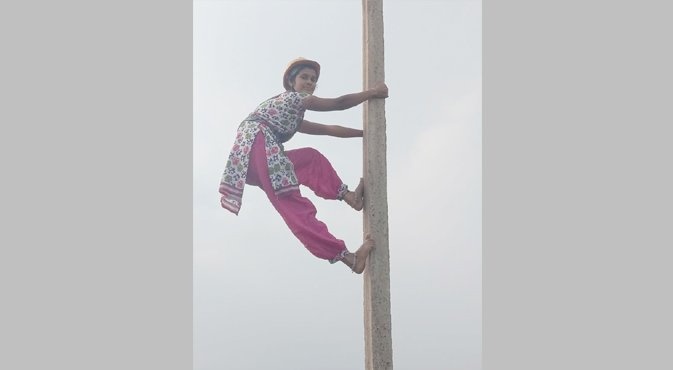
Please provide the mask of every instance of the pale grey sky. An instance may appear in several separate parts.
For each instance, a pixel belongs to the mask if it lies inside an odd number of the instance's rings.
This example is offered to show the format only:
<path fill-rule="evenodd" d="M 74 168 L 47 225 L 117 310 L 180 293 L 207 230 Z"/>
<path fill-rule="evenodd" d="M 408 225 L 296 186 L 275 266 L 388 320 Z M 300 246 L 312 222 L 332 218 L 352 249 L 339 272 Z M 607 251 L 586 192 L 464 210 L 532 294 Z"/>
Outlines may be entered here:
<path fill-rule="evenodd" d="M 261 101 L 282 91 L 282 73 L 289 60 L 301 56 L 319 61 L 323 67 L 315 95 L 328 98 L 362 90 L 362 0 L 207 1 L 194 1 L 194 370 L 238 369 L 338 370 L 364 368 L 362 275 L 351 274 L 343 264 L 332 265 L 311 255 L 289 231 L 262 191 L 249 185 L 245 191 L 242 209 L 238 217 L 221 208 L 217 190 L 222 170 L 239 122 Z M 384 0 L 385 74 L 391 95 L 386 103 L 392 321 L 394 368 L 401 370 L 481 370 L 481 91 L 481 1 L 439 1 Z M 287 149 L 312 146 L 327 156 L 343 180 L 354 187 L 362 174 L 362 141 L 298 134 L 285 145 Z M 319 218 L 353 251 L 362 243 L 362 215 L 341 202 L 323 200 L 302 187 L 302 193 L 316 204 Z M 339 112 L 306 112 L 306 120 L 361 128 L 363 110 L 359 107 Z"/>

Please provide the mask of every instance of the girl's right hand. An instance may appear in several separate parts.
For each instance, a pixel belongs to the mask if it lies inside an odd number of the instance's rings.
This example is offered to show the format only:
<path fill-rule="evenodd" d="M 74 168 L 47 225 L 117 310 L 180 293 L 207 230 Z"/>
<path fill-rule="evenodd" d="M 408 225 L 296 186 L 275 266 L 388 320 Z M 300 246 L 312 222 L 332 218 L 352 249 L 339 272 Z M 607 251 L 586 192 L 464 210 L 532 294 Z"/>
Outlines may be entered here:
<path fill-rule="evenodd" d="M 388 88 L 386 84 L 384 83 L 379 83 L 372 89 L 371 89 L 373 93 L 373 98 L 387 98 L 388 96 Z"/>

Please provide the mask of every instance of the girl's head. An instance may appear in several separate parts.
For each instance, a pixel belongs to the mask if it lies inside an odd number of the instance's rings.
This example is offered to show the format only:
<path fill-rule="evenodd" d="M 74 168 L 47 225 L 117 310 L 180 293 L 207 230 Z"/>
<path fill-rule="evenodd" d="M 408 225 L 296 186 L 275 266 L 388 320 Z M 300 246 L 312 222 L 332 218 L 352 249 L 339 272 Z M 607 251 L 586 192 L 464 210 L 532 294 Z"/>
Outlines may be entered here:
<path fill-rule="evenodd" d="M 317 62 L 303 58 L 297 58 L 289 63 L 289 64 L 285 71 L 283 79 L 283 85 L 287 91 L 293 91 L 306 92 L 310 94 L 314 92 L 320 72 L 320 66 Z"/>

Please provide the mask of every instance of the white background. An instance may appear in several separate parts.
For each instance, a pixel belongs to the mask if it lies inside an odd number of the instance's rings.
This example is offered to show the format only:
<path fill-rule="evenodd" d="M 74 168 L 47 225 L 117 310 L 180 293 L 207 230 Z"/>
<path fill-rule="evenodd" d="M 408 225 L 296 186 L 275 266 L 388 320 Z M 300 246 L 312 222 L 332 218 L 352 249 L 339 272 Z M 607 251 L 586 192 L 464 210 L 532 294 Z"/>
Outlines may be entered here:
<path fill-rule="evenodd" d="M 331 265 L 314 257 L 296 240 L 260 190 L 249 185 L 245 190 L 242 209 L 238 217 L 220 207 L 217 187 L 238 123 L 261 101 L 282 91 L 282 73 L 289 60 L 301 56 L 321 62 L 322 70 L 315 96 L 334 97 L 362 89 L 362 3 L 356 0 L 326 1 L 248 1 L 194 1 L 194 358 L 196 370 L 233 369 L 355 369 L 364 367 L 364 350 L 362 277 L 351 273 L 343 264 Z M 386 107 L 393 352 L 395 369 L 481 370 L 481 1 L 384 1 L 386 83 L 391 91 Z M 347 184 L 354 188 L 362 174 L 362 139 L 343 139 L 298 134 L 284 146 L 288 149 L 310 146 L 324 153 Z M 302 193 L 316 203 L 319 218 L 353 251 L 362 241 L 362 216 L 341 202 L 322 200 L 303 187 Z M 340 112 L 306 112 L 306 120 L 361 128 L 362 107 Z"/>

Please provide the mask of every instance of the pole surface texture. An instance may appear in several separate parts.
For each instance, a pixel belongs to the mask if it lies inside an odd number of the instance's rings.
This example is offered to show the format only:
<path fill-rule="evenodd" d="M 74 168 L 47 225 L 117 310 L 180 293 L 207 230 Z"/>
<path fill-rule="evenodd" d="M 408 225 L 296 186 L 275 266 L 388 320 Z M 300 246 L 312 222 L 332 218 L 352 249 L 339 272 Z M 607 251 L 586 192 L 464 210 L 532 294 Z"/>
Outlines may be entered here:
<path fill-rule="evenodd" d="M 374 240 L 375 246 L 369 257 L 364 274 L 364 314 L 365 336 L 365 370 L 393 370 L 391 323 L 388 215 L 387 196 L 385 100 L 375 99 L 364 103 L 363 167 L 365 183 L 364 216 L 364 235 L 369 234 Z M 363 54 L 364 88 L 367 89 L 385 81 L 384 70 L 383 23 L 382 0 L 363 0 Z"/>

